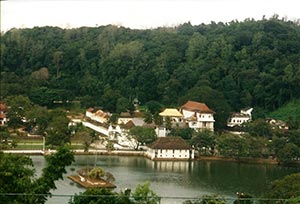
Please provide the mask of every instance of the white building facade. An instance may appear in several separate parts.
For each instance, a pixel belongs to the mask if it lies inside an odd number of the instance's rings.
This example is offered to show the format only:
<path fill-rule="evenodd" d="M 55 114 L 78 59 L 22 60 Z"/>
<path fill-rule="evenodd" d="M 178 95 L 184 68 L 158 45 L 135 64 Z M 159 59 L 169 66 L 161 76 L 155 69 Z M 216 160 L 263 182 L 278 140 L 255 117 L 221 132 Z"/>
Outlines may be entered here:
<path fill-rule="evenodd" d="M 180 137 L 176 137 L 170 136 L 168 137 L 163 137 L 159 138 L 154 142 L 147 147 L 146 156 L 152 160 L 187 160 L 194 159 L 194 149 L 189 145 Z"/>
<path fill-rule="evenodd" d="M 194 129 L 197 130 L 201 130 L 205 129 L 209 130 L 214 131 L 214 122 L 215 122 L 214 118 L 214 114 L 215 112 L 208 108 L 207 104 L 191 101 L 187 101 L 180 109 L 184 119 L 188 124 L 189 127 Z"/>
<path fill-rule="evenodd" d="M 229 119 L 228 118 L 227 125 L 228 127 L 241 126 L 243 123 L 250 122 L 252 118 L 251 111 L 252 113 L 253 108 L 245 108 L 240 111 L 240 113 L 233 113 Z"/>
<path fill-rule="evenodd" d="M 99 109 L 90 108 L 86 110 L 86 117 L 94 121 L 101 123 L 107 123 L 109 119 L 110 115 L 110 113 L 107 113 Z"/>

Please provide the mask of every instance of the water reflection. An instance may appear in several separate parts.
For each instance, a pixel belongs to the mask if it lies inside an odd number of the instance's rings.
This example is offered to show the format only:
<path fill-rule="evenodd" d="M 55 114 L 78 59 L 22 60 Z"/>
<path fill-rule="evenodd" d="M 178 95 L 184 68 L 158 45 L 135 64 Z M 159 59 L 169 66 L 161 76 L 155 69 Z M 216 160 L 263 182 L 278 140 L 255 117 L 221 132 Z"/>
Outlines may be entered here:
<path fill-rule="evenodd" d="M 147 160 L 147 168 L 151 168 L 157 171 L 164 172 L 172 172 L 181 173 L 190 172 L 193 167 L 194 162 L 186 161 L 155 161 Z"/>
<path fill-rule="evenodd" d="M 299 172 L 300 168 L 291 168 L 271 165 L 241 164 L 228 162 L 212 161 L 154 161 L 141 157 L 137 157 L 133 156 L 129 157 L 111 156 L 96 155 L 92 156 L 76 156 L 75 161 L 71 166 L 67 168 L 68 172 L 64 177 L 64 180 L 56 181 L 57 189 L 52 194 L 69 195 L 84 191 L 84 189 L 74 184 L 66 178 L 67 175 L 74 174 L 70 169 L 76 170 L 85 166 L 98 166 L 112 173 L 116 179 L 115 183 L 117 186 L 116 192 L 128 188 L 134 189 L 136 185 L 147 181 L 151 181 L 151 187 L 159 196 L 174 197 L 192 197 L 210 194 L 219 194 L 230 198 L 235 197 L 235 192 L 248 192 L 255 196 L 262 196 L 266 191 L 270 182 L 291 173 Z M 32 157 L 37 170 L 37 174 L 40 173 L 42 168 L 45 164 L 43 157 L 37 156 Z M 62 203 L 67 203 L 68 199 L 59 202 L 52 197 L 47 204 Z M 161 203 L 168 203 L 167 201 Z"/>

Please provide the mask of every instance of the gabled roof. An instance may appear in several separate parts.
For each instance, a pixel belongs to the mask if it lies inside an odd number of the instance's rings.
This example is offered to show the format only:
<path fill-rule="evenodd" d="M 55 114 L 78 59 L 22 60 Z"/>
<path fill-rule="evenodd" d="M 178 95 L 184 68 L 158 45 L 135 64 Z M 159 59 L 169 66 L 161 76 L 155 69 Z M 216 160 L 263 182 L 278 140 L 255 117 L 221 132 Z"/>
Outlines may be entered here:
<path fill-rule="evenodd" d="M 104 112 L 101 110 L 97 110 L 95 113 L 95 115 L 99 117 L 108 118 L 108 114 Z"/>
<path fill-rule="evenodd" d="M 135 125 L 132 120 L 128 121 L 124 126 L 125 129 L 132 129 L 130 128 L 135 127 Z"/>
<path fill-rule="evenodd" d="M 149 145 L 148 146 L 149 148 L 156 149 L 191 149 L 191 147 L 185 140 L 180 137 L 169 136 L 167 137 L 161 137 L 159 138 L 155 141 Z"/>
<path fill-rule="evenodd" d="M 182 107 L 181 105 L 181 109 L 184 109 L 190 111 L 204 113 L 216 113 L 213 110 L 209 109 L 207 105 L 204 103 L 197 102 L 193 101 L 187 101 Z"/>
<path fill-rule="evenodd" d="M 183 116 L 177 109 L 167 108 L 162 112 L 158 114 L 161 116 L 165 116 L 174 117 L 183 117 Z"/>
<path fill-rule="evenodd" d="M 121 112 L 119 117 L 122 118 L 142 118 L 144 114 L 141 112 L 132 112 L 134 113 L 126 112 Z"/>
<path fill-rule="evenodd" d="M 120 115 L 120 117 L 127 118 L 132 118 L 133 116 L 129 113 L 131 112 L 121 112 Z"/>
<path fill-rule="evenodd" d="M 237 117 L 242 118 L 250 118 L 250 115 L 241 113 L 235 113 L 237 112 L 233 113 L 232 114 L 231 118 Z"/>
<path fill-rule="evenodd" d="M 143 118 L 133 118 L 132 121 L 133 122 L 135 126 L 143 126 L 145 123 Z"/>

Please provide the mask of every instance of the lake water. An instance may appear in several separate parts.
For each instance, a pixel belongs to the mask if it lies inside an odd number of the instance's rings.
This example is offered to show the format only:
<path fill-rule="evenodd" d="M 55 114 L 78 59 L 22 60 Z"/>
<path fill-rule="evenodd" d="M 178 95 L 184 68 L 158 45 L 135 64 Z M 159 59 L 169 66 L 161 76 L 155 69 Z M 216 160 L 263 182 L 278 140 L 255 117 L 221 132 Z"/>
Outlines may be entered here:
<path fill-rule="evenodd" d="M 47 204 L 67 204 L 70 196 L 85 190 L 67 178 L 68 175 L 76 174 L 76 170 L 86 166 L 92 166 L 96 165 L 113 174 L 116 180 L 114 183 L 117 187 L 116 191 L 118 192 L 126 188 L 130 188 L 134 190 L 137 185 L 150 180 L 152 190 L 160 196 L 164 197 L 161 203 L 166 204 L 180 203 L 188 197 L 195 197 L 215 194 L 222 195 L 227 198 L 236 198 L 236 192 L 246 192 L 260 198 L 267 190 L 270 182 L 292 173 L 300 172 L 300 168 L 258 164 L 241 164 L 232 162 L 212 161 L 152 161 L 146 158 L 131 156 L 89 156 L 75 156 L 75 162 L 67 168 L 68 173 L 64 175 L 64 179 L 56 182 L 57 189 L 51 193 L 54 195 L 47 201 Z M 45 166 L 46 162 L 42 156 L 32 156 L 35 167 L 37 171 L 37 175 L 41 175 L 41 169 Z M 174 199 L 170 197 L 182 198 L 183 199 Z"/>

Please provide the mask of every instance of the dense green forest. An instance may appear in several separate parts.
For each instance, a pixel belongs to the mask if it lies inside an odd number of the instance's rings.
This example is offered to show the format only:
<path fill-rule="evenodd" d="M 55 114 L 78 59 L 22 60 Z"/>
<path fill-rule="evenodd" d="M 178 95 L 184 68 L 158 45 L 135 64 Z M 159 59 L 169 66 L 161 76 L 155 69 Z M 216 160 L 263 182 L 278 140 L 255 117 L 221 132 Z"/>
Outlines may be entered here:
<path fill-rule="evenodd" d="M 138 98 L 142 105 L 152 100 L 158 102 L 165 106 L 179 106 L 189 99 L 203 102 L 216 112 L 217 127 L 222 126 L 226 120 L 230 111 L 235 111 L 248 106 L 254 107 L 256 116 L 262 116 L 266 113 L 271 112 L 288 103 L 300 99 L 300 26 L 299 22 L 281 19 L 275 14 L 272 18 L 259 20 L 247 19 L 242 22 L 234 21 L 227 23 L 216 23 L 193 25 L 187 23 L 171 28 L 164 27 L 155 29 L 137 30 L 111 25 L 96 27 L 84 27 L 73 29 L 63 29 L 56 27 L 37 27 L 30 29 L 13 29 L 1 34 L 1 99 L 14 95 L 26 95 L 36 104 L 49 107 L 53 106 L 53 101 L 81 101 L 81 107 L 100 106 L 109 111 L 115 112 L 119 106 L 130 103 L 134 98 Z"/>

